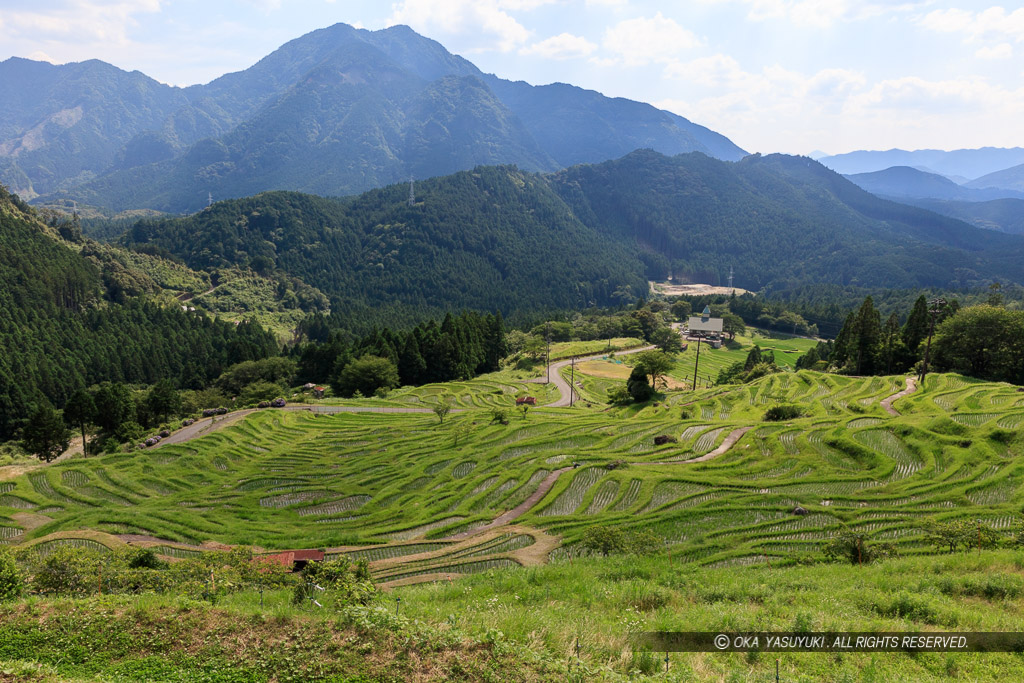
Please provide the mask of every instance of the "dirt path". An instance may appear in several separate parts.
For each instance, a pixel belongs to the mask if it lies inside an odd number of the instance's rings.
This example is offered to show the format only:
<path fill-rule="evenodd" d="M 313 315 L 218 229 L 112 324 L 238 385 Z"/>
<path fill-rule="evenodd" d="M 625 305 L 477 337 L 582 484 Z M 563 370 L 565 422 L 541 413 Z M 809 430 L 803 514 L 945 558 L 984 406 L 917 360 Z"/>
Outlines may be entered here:
<path fill-rule="evenodd" d="M 902 391 L 892 395 L 882 400 L 880 404 L 883 409 L 893 416 L 900 416 L 900 413 L 891 406 L 894 401 L 916 392 L 917 388 L 917 379 L 909 376 L 906 380 L 906 388 Z"/>
<path fill-rule="evenodd" d="M 709 461 L 727 453 L 744 434 L 754 428 L 749 426 L 733 430 L 726 438 L 721 445 L 712 451 L 702 456 L 694 459 L 653 462 L 645 462 L 631 463 L 631 465 L 640 466 L 669 465 L 689 464 Z"/>
<path fill-rule="evenodd" d="M 572 364 L 572 359 L 555 362 L 550 365 L 551 382 L 558 389 L 560 396 L 556 401 L 544 405 L 546 407 L 566 407 L 570 405 L 572 389 L 567 381 L 561 377 L 559 370 Z M 614 352 L 616 357 L 651 350 L 656 348 L 652 345 Z M 575 359 L 577 363 L 607 357 L 609 352 L 581 357 Z M 547 377 L 544 377 L 528 381 L 535 383 L 543 383 Z M 579 398 L 578 391 L 575 398 Z"/>
<path fill-rule="evenodd" d="M 460 540 L 481 534 L 498 527 L 503 526 L 523 515 L 541 500 L 552 488 L 561 474 L 574 468 L 564 467 L 550 473 L 540 484 L 536 491 L 520 504 L 511 510 L 505 512 L 483 527 L 451 536 L 447 540 Z"/>

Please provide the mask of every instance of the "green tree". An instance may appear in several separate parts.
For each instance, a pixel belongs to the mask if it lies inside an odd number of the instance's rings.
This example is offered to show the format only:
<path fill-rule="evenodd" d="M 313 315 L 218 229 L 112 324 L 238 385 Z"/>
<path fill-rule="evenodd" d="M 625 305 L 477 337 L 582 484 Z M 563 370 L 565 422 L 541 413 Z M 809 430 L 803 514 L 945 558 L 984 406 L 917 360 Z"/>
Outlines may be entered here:
<path fill-rule="evenodd" d="M 881 334 L 880 313 L 874 308 L 872 296 L 868 296 L 858 311 L 855 323 L 855 344 L 856 374 L 873 375 L 877 369 L 877 361 L 880 345 Z"/>
<path fill-rule="evenodd" d="M 83 453 L 87 455 L 87 425 L 94 421 L 96 408 L 92 395 L 86 389 L 78 389 L 68 400 L 65 404 L 63 412 L 63 418 L 68 425 L 80 429 L 82 437 Z"/>
<path fill-rule="evenodd" d="M 838 560 L 845 560 L 853 564 L 867 564 L 876 560 L 895 557 L 897 553 L 895 546 L 890 543 L 874 543 L 867 534 L 845 530 L 831 538 L 824 548 L 824 554 L 831 559 Z"/>
<path fill-rule="evenodd" d="M 894 366 L 898 359 L 904 355 L 902 343 L 900 336 L 900 327 L 897 314 L 894 311 L 887 320 L 882 330 L 882 343 L 885 368 L 885 374 L 892 374 Z"/>
<path fill-rule="evenodd" d="M 745 334 L 746 330 L 746 326 L 743 320 L 740 316 L 733 313 L 725 313 L 722 315 L 723 323 L 723 332 L 731 339 L 735 339 L 737 334 Z"/>
<path fill-rule="evenodd" d="M 627 381 L 626 388 L 629 394 L 635 402 L 640 403 L 645 402 L 651 399 L 655 392 L 654 388 L 649 384 L 647 372 L 643 366 L 638 364 L 633 368 Z"/>
<path fill-rule="evenodd" d="M 97 425 L 106 432 L 111 433 L 118 431 L 123 424 L 134 420 L 136 412 L 136 407 L 130 391 L 124 384 L 118 383 L 104 382 L 98 389 L 94 399 L 96 408 L 95 419 Z"/>
<path fill-rule="evenodd" d="M 670 310 L 678 322 L 686 322 L 688 318 L 692 313 L 692 306 L 690 302 L 682 299 L 678 299 L 671 305 Z"/>
<path fill-rule="evenodd" d="M 432 410 L 439 419 L 439 423 L 443 423 L 444 419 L 451 411 L 454 399 L 449 395 L 442 395 L 432 407 Z"/>
<path fill-rule="evenodd" d="M 357 390 L 364 396 L 371 396 L 381 387 L 389 389 L 399 386 L 399 377 L 397 368 L 393 362 L 388 359 L 371 355 L 364 355 L 343 368 L 332 385 L 334 392 L 340 396 L 351 397 Z"/>
<path fill-rule="evenodd" d="M 59 412 L 55 410 L 47 403 L 40 403 L 30 416 L 23 430 L 23 445 L 26 450 L 36 455 L 45 462 L 50 462 L 67 449 L 70 442 L 70 433 Z"/>
<path fill-rule="evenodd" d="M 901 337 L 909 358 L 907 365 L 911 365 L 921 358 L 921 353 L 919 347 L 928 334 L 930 322 L 926 295 L 921 295 L 916 299 L 908 318 L 901 331 Z"/>
<path fill-rule="evenodd" d="M 667 325 L 659 328 L 652 334 L 651 341 L 661 351 L 668 354 L 674 354 L 682 351 L 682 339 L 680 333 Z"/>
<path fill-rule="evenodd" d="M 145 403 L 151 415 L 160 417 L 160 422 L 166 422 L 169 415 L 176 415 L 182 409 L 182 400 L 171 379 L 163 379 L 154 384 L 146 396 Z"/>
<path fill-rule="evenodd" d="M 644 373 L 650 377 L 650 386 L 657 389 L 659 384 L 664 384 L 664 375 L 672 368 L 673 360 L 669 355 L 662 351 L 646 351 L 638 354 L 635 368 L 641 369 Z"/>
<path fill-rule="evenodd" d="M 1024 384 L 1024 311 L 1012 311 L 1003 308 L 981 305 L 961 309 L 937 327 L 932 347 L 932 359 L 936 369 L 955 372 L 987 380 Z"/>

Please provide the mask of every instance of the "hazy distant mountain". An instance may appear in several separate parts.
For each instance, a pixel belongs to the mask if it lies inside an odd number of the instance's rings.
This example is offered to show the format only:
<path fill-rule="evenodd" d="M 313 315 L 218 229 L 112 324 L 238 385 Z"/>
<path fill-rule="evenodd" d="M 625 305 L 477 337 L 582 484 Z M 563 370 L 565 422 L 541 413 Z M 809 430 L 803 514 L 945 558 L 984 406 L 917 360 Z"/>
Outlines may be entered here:
<path fill-rule="evenodd" d="M 973 202 L 979 202 L 1005 198 L 1024 198 L 1024 192 L 996 188 L 974 189 L 962 186 L 943 176 L 904 166 L 899 166 L 875 172 L 849 175 L 845 176 L 861 188 L 878 196 L 900 199 L 909 198 L 924 198 Z"/>
<path fill-rule="evenodd" d="M 48 193 L 47 199 L 67 198 L 115 209 L 145 207 L 176 211 L 198 210 L 210 192 L 217 198 L 246 195 L 269 189 L 290 189 L 334 195 L 349 194 L 407 178 L 440 175 L 482 164 L 514 163 L 527 170 L 546 171 L 582 162 L 603 161 L 644 146 L 671 154 L 696 150 L 729 161 L 744 157 L 744 151 L 719 134 L 651 106 L 560 84 L 538 87 L 481 73 L 473 64 L 403 26 L 372 32 L 340 24 L 294 39 L 248 69 L 220 77 L 209 84 L 180 89 L 98 62 L 57 66 L 13 58 L 0 65 L 0 180 L 26 196 Z"/>
<path fill-rule="evenodd" d="M 874 172 L 897 166 L 913 167 L 949 177 L 975 178 L 1024 163 L 1024 148 L 997 148 L 988 147 L 977 149 L 964 149 L 952 151 L 932 150 L 907 151 L 899 149 L 884 151 L 857 151 L 817 159 L 825 166 L 842 174 L 857 174 Z"/>
<path fill-rule="evenodd" d="M 994 172 L 978 178 L 968 183 L 968 187 L 981 189 L 988 188 L 999 188 L 1024 193 L 1024 163 L 1013 167 Z"/>
<path fill-rule="evenodd" d="M 1024 199 L 999 199 L 988 201 L 972 202 L 917 198 L 905 198 L 901 201 L 970 223 L 976 227 L 1019 235 L 1024 235 Z"/>

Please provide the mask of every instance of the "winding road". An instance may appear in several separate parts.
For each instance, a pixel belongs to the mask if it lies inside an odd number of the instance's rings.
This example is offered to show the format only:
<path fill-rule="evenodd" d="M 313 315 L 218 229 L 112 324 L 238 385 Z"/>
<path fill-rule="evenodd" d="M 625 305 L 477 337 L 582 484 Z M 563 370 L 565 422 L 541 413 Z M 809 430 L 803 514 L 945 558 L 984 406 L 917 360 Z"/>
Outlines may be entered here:
<path fill-rule="evenodd" d="M 560 396 L 556 401 L 544 405 L 546 407 L 569 407 L 572 400 L 572 394 L 574 390 L 561 375 L 559 370 L 569 366 L 574 360 L 570 358 L 550 364 L 551 383 L 558 389 Z M 649 345 L 642 347 L 613 352 L 618 356 L 653 350 L 655 346 Z M 605 352 L 597 354 L 575 358 L 576 363 L 605 358 L 611 353 Z M 528 381 L 534 383 L 546 383 L 546 376 Z M 578 391 L 575 398 L 579 398 Z"/>

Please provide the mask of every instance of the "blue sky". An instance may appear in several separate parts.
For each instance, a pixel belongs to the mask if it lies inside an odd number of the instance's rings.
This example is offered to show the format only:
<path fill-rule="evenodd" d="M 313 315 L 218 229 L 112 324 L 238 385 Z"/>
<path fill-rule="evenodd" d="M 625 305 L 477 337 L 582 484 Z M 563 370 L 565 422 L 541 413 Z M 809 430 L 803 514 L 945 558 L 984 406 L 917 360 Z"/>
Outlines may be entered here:
<path fill-rule="evenodd" d="M 97 58 L 178 86 L 206 82 L 226 72 L 244 69 L 292 38 L 339 21 L 374 30 L 402 22 L 498 76 L 539 84 L 560 81 L 654 104 L 725 134 L 748 151 L 800 153 L 880 149 L 959 148 L 1024 146 L 1024 7 L 962 0 L 700 0 L 669 2 L 638 0 L 117 0 L 0 0 L 0 60 L 13 55 L 60 62 Z"/>

